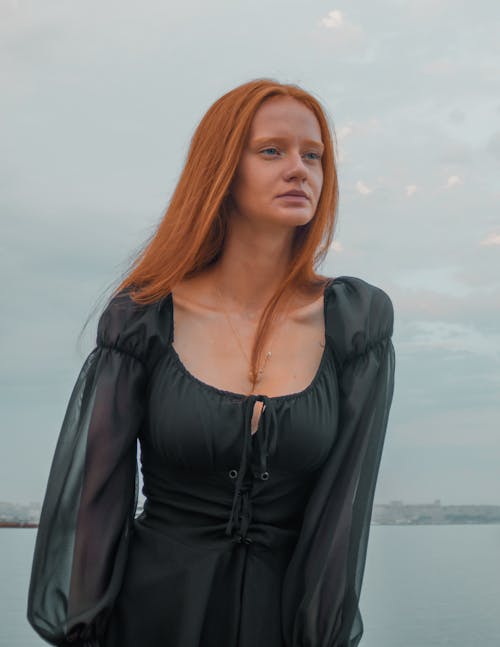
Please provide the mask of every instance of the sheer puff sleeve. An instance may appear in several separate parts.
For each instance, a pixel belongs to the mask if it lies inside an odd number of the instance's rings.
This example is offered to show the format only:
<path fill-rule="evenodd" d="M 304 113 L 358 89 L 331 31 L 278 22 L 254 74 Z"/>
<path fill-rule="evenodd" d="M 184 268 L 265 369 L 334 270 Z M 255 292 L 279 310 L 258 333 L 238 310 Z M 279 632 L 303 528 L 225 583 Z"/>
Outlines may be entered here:
<path fill-rule="evenodd" d="M 394 315 L 392 302 L 384 291 L 360 279 L 352 277 L 338 277 L 329 287 L 331 292 L 327 308 L 327 338 L 334 355 L 337 376 L 339 409 L 335 442 L 322 468 L 305 510 L 302 528 L 284 579 L 282 595 L 283 633 L 286 647 L 357 647 L 363 634 L 363 624 L 358 604 L 362 585 L 374 494 L 394 388 L 395 354 L 391 339 Z"/>
<path fill-rule="evenodd" d="M 137 498 L 137 476 L 136 441 L 143 417 L 147 369 L 146 365 L 148 330 L 143 307 L 138 306 L 124 292 L 110 302 L 99 320 L 96 346 L 84 363 L 72 392 L 55 449 L 41 512 L 33 559 L 28 598 L 27 620 L 39 635 L 52 645 L 97 645 L 109 611 L 120 587 Z"/>

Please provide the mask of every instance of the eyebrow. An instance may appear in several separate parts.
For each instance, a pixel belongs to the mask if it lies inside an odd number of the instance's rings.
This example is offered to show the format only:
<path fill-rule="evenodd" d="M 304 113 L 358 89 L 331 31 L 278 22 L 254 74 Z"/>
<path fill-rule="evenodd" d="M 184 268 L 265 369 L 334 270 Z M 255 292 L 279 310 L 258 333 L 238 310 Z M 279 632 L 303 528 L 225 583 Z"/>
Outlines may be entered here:
<path fill-rule="evenodd" d="M 251 143 L 256 146 L 271 142 L 281 143 L 282 144 L 287 142 L 287 138 L 276 136 L 269 136 L 252 140 Z M 314 147 L 318 148 L 322 151 L 324 150 L 324 146 L 322 142 L 315 141 L 315 140 L 307 139 L 303 140 L 305 145 Z"/>

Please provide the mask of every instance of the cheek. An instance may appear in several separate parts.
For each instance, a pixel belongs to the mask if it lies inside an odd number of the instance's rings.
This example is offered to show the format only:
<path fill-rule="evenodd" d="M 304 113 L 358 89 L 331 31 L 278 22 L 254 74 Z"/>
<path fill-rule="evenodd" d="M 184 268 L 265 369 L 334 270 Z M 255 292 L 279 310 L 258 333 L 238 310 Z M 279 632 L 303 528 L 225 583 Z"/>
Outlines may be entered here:
<path fill-rule="evenodd" d="M 246 201 L 248 193 L 248 177 L 245 173 L 239 172 L 233 180 L 231 191 L 234 199 L 238 202 L 242 201 Z"/>
<path fill-rule="evenodd" d="M 233 183 L 232 193 L 235 203 L 242 209 L 250 209 L 254 208 L 259 204 L 263 194 L 261 181 L 254 171 L 253 172 L 248 169 L 242 170 L 235 179 Z"/>
<path fill-rule="evenodd" d="M 322 188 L 323 184 L 323 174 L 322 170 L 318 172 L 317 172 L 314 178 L 314 183 L 316 198 L 318 200 L 321 193 Z"/>
<path fill-rule="evenodd" d="M 235 178 L 234 185 L 236 190 L 242 195 L 246 194 L 252 190 L 259 181 L 258 175 L 252 165 L 244 162 L 241 163 Z"/>
<path fill-rule="evenodd" d="M 239 186 L 240 186 L 241 195 L 246 197 L 244 198 L 254 203 L 264 201 L 268 195 L 272 190 L 276 181 L 271 174 L 258 168 L 250 168 L 242 178 Z"/>

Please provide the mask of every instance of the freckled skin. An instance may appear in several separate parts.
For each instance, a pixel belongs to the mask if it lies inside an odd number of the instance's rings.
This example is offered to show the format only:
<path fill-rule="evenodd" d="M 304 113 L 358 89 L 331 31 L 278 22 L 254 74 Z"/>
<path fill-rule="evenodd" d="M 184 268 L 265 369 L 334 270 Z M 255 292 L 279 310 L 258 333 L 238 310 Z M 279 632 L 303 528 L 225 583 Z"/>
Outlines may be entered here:
<path fill-rule="evenodd" d="M 313 112 L 300 102 L 290 97 L 273 97 L 263 103 L 255 115 L 231 189 L 235 215 L 250 220 L 257 226 L 290 228 L 290 234 L 296 226 L 307 224 L 314 216 L 321 192 L 323 181 L 321 158 L 323 148 L 320 126 Z M 291 190 L 303 190 L 310 199 L 304 200 L 277 197 Z"/>

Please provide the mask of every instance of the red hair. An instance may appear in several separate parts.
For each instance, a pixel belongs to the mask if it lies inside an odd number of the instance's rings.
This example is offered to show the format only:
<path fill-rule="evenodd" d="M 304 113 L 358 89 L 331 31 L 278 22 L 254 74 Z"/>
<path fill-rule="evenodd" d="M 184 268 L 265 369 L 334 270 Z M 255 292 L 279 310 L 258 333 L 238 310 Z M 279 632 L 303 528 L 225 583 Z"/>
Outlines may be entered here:
<path fill-rule="evenodd" d="M 279 304 L 296 289 L 302 290 L 315 289 L 325 285 L 328 279 L 316 273 L 314 268 L 324 260 L 333 239 L 338 199 L 338 183 L 333 142 L 327 116 L 319 101 L 303 89 L 293 84 L 282 84 L 271 79 L 257 79 L 238 86 L 221 97 L 205 113 L 192 138 L 185 165 L 166 211 L 155 233 L 133 262 L 128 272 L 113 294 L 129 287 L 131 297 L 138 303 L 151 303 L 166 297 L 181 279 L 195 276 L 217 260 L 222 251 L 229 214 L 228 205 L 228 192 L 237 168 L 255 113 L 265 100 L 277 96 L 287 96 L 298 100 L 313 112 L 319 123 L 324 149 L 322 160 L 323 184 L 315 215 L 309 223 L 297 227 L 293 238 L 291 261 L 288 274 L 265 307 L 258 326 L 251 355 L 251 369 L 255 372 L 266 335 L 277 313 Z"/>

